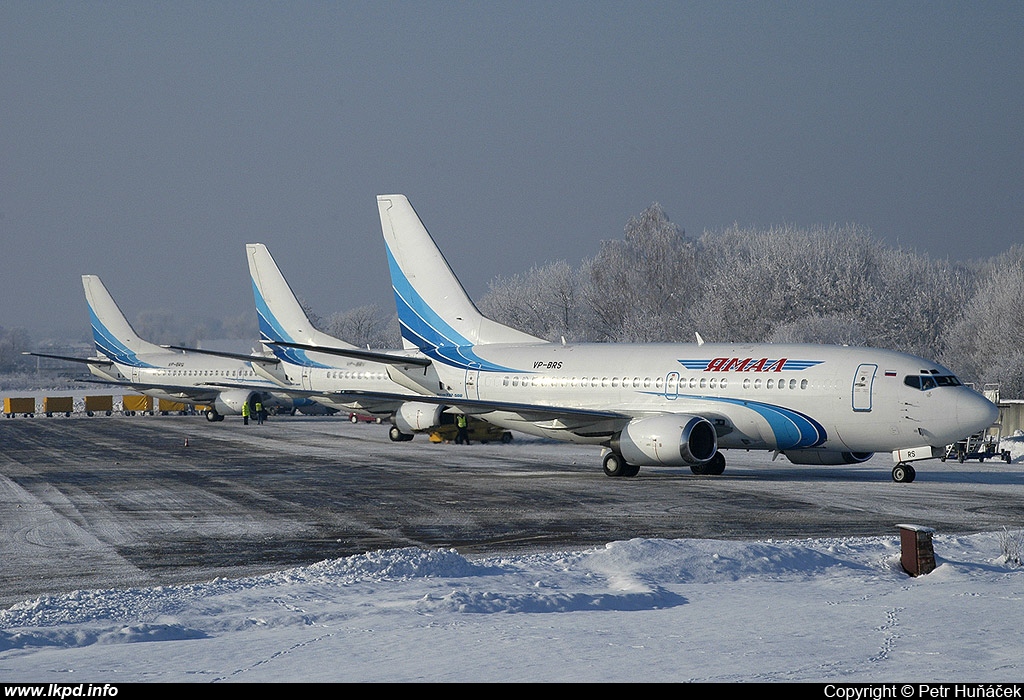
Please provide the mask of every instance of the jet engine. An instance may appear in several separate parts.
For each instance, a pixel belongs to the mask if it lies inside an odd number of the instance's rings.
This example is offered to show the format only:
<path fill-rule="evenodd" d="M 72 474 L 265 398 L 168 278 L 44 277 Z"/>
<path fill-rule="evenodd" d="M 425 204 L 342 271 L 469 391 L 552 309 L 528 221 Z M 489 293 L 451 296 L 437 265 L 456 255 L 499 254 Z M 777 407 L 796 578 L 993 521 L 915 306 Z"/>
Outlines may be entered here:
<path fill-rule="evenodd" d="M 865 462 L 873 457 L 873 453 L 815 449 L 803 449 L 783 452 L 790 462 L 797 464 L 820 465 L 832 465 L 855 464 Z"/>
<path fill-rule="evenodd" d="M 620 453 L 627 463 L 637 466 L 690 466 L 702 464 L 711 459 L 717 451 L 717 434 L 711 422 L 702 417 L 683 414 L 662 414 L 632 420 L 612 442 L 611 448 Z"/>
<path fill-rule="evenodd" d="M 440 424 L 440 420 L 444 407 L 439 405 L 416 402 L 404 402 L 394 415 L 394 424 L 402 433 L 409 434 L 426 430 Z"/>
<path fill-rule="evenodd" d="M 239 415 L 243 404 L 256 392 L 243 389 L 222 391 L 213 402 L 213 407 L 218 414 L 223 415 Z"/>

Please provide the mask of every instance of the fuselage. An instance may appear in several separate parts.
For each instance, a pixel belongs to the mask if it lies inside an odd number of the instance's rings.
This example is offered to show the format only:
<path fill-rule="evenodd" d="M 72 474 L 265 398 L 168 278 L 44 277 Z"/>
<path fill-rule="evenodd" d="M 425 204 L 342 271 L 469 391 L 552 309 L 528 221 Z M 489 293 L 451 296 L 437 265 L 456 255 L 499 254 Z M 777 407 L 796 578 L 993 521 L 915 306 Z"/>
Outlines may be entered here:
<path fill-rule="evenodd" d="M 385 414 L 393 412 L 401 402 L 356 398 L 343 392 L 358 392 L 409 393 L 412 398 L 417 395 L 394 383 L 388 374 L 386 365 L 355 359 L 347 360 L 306 351 L 301 354 L 303 365 L 283 361 L 277 368 L 269 369 L 255 365 L 256 372 L 279 388 L 316 392 L 315 401 L 329 408 Z"/>
<path fill-rule="evenodd" d="M 90 367 L 94 375 L 104 379 L 131 383 L 140 393 L 158 398 L 194 405 L 213 404 L 220 414 L 240 414 L 241 405 L 254 392 L 259 392 L 264 398 L 263 403 L 269 406 L 292 406 L 293 402 L 286 397 L 271 394 L 278 386 L 255 373 L 249 363 L 214 356 L 171 352 L 133 354 L 131 363 L 127 363 L 116 357 L 110 357 L 119 374 L 115 375 L 102 369 Z M 236 388 L 214 386 L 219 383 L 245 385 Z"/>
<path fill-rule="evenodd" d="M 813 448 L 857 452 L 887 451 L 922 445 L 943 446 L 990 426 L 998 416 L 995 406 L 940 365 L 911 355 L 878 349 L 820 345 L 746 344 L 488 344 L 459 349 L 445 348 L 444 359 L 433 358 L 445 395 L 458 398 L 613 411 L 635 418 L 664 412 L 700 415 L 714 422 L 721 448 L 788 450 Z M 504 427 L 575 442 L 601 444 L 609 438 L 598 424 L 575 429 L 564 421 L 530 420 L 527 412 L 488 413 L 488 420 Z M 607 433 L 616 430 L 615 421 L 608 421 Z"/>

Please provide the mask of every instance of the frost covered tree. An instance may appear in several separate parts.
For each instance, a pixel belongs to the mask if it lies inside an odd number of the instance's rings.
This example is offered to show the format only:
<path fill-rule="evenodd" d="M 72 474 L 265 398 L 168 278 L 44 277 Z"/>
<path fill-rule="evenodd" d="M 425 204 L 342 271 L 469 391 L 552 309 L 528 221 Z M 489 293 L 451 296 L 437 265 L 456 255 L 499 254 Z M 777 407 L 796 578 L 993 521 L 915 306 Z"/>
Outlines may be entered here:
<path fill-rule="evenodd" d="M 671 222 L 659 204 L 655 203 L 626 224 L 624 239 L 603 242 L 597 255 L 584 263 L 581 271 L 588 326 L 594 339 L 621 342 L 646 342 L 658 340 L 676 340 L 691 330 L 683 328 L 689 306 L 693 303 L 699 290 L 696 249 L 680 228 Z"/>
<path fill-rule="evenodd" d="M 0 326 L 0 372 L 12 372 L 24 370 L 29 364 L 22 352 L 32 350 L 30 337 L 28 332 L 22 328 L 6 329 Z"/>
<path fill-rule="evenodd" d="M 361 306 L 347 311 L 332 314 L 322 330 L 330 335 L 359 347 L 381 349 L 402 347 L 396 315 L 387 313 L 375 304 Z"/>
<path fill-rule="evenodd" d="M 704 270 L 702 299 L 693 309 L 693 323 L 706 339 L 752 342 L 792 337 L 796 328 L 810 341 L 869 345 L 934 357 L 942 347 L 938 339 L 953 318 L 957 317 L 972 288 L 972 277 L 966 268 L 945 262 L 934 262 L 912 252 L 890 249 L 854 225 L 810 228 L 778 227 L 766 230 L 731 228 L 722 233 L 706 233 L 699 241 Z M 829 319 L 827 337 L 813 338 L 807 331 L 824 332 L 823 319 Z M 839 327 L 844 321 L 851 327 L 845 332 Z"/>
<path fill-rule="evenodd" d="M 866 345 L 866 334 L 862 323 L 854 317 L 846 315 L 838 315 L 828 316 L 814 315 L 776 326 L 766 340 L 773 343 L 809 343 L 860 346 Z"/>
<path fill-rule="evenodd" d="M 788 226 L 762 230 L 734 226 L 721 233 L 705 233 L 699 240 L 703 274 L 701 298 L 691 311 L 692 323 L 706 340 L 753 342 L 766 340 L 772 336 L 777 326 L 789 326 L 814 317 L 825 319 L 859 318 L 855 305 L 870 292 L 870 273 L 877 245 L 867 234 L 853 226 L 804 229 Z"/>
<path fill-rule="evenodd" d="M 944 351 L 940 360 L 967 380 L 980 384 L 999 383 L 1002 396 L 1024 397 L 1024 289 L 1024 247 L 1016 246 L 986 266 L 976 292 L 944 335 Z"/>
<path fill-rule="evenodd" d="M 579 341 L 586 339 L 586 331 L 580 317 L 580 274 L 563 260 L 540 267 L 534 267 L 524 276 L 498 277 L 490 283 L 488 292 L 481 300 L 479 306 L 483 314 L 499 322 L 548 340 L 555 341 L 563 337 L 569 340 Z"/>

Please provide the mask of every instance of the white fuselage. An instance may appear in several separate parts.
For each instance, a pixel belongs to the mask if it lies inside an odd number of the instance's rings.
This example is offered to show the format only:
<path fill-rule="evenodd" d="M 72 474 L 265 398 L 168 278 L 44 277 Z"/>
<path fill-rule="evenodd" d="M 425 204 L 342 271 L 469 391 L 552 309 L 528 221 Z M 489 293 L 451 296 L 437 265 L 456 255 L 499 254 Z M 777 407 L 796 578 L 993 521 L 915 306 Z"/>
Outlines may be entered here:
<path fill-rule="evenodd" d="M 237 413 L 236 404 L 240 406 L 241 396 L 248 396 L 252 391 L 270 392 L 280 387 L 255 374 L 249 363 L 215 356 L 172 352 L 136 354 L 134 364 L 128 364 L 114 360 L 114 365 L 121 376 L 111 376 L 111 373 L 90 367 L 94 375 L 107 380 L 131 382 L 140 393 L 162 399 L 194 405 L 215 404 L 221 413 Z M 264 402 L 269 405 L 290 404 L 289 400 L 276 396 Z M 214 385 L 219 383 L 244 385 L 249 388 L 233 389 Z M 218 397 L 229 397 L 227 401 L 217 401 Z"/>
<path fill-rule="evenodd" d="M 275 383 L 277 387 L 318 393 L 312 397 L 317 403 L 333 409 L 374 413 L 392 413 L 400 402 L 366 398 L 357 398 L 344 392 L 407 393 L 414 399 L 415 394 L 394 383 L 388 374 L 386 365 L 355 359 L 348 360 L 309 352 L 302 356 L 316 359 L 303 365 L 284 362 L 277 368 L 270 370 L 255 365 L 259 375 Z"/>
<path fill-rule="evenodd" d="M 936 364 L 910 355 L 885 350 L 815 345 L 735 344 L 593 344 L 569 345 L 545 344 L 479 345 L 468 348 L 459 365 L 434 362 L 446 396 L 492 401 L 613 411 L 633 417 L 662 413 L 703 415 L 715 424 L 720 447 L 777 450 L 813 448 L 859 452 L 887 451 L 922 445 L 944 446 L 992 424 L 994 407 L 978 393 L 956 381 L 949 371 Z M 487 420 L 510 429 L 575 442 L 601 444 L 609 435 L 593 422 L 577 429 L 570 420 L 531 420 L 528 411 L 487 413 Z M 923 390 L 907 386 L 906 377 L 943 376 L 945 385 Z M 608 421 L 607 432 L 616 430 L 616 421 Z"/>

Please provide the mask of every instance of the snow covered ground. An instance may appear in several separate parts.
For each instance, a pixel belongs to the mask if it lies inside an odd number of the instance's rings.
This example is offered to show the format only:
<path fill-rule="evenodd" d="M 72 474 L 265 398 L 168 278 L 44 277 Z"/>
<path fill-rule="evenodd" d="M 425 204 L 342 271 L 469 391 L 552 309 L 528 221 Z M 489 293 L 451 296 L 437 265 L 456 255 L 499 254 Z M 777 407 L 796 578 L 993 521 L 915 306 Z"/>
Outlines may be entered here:
<path fill-rule="evenodd" d="M 23 601 L 0 612 L 0 678 L 7 682 L 88 683 L 123 682 L 528 682 L 983 682 L 1019 682 L 1024 676 L 1024 567 L 1019 566 L 1021 531 L 933 537 L 937 568 L 924 576 L 910 577 L 900 567 L 900 537 L 787 541 L 629 540 L 587 550 L 528 555 L 467 558 L 451 550 L 402 549 L 378 551 L 252 578 L 143 589 L 84 591 Z"/>

